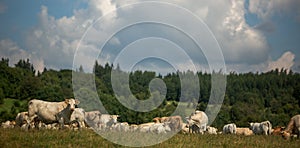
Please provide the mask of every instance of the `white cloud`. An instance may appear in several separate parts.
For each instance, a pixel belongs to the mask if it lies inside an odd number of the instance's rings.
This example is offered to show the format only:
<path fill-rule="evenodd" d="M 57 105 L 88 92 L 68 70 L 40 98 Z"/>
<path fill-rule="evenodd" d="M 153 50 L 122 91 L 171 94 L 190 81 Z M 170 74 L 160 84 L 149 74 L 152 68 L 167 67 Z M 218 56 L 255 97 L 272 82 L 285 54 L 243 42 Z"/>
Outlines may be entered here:
<path fill-rule="evenodd" d="M 187 8 L 204 20 L 204 21 L 211 30 L 215 36 L 221 47 L 227 63 L 244 64 L 257 64 L 263 62 L 267 60 L 270 49 L 263 33 L 256 29 L 249 26 L 246 22 L 245 16 L 246 12 L 244 5 L 244 1 L 229 0 L 227 1 L 217 1 L 203 0 L 199 1 L 195 0 L 193 1 L 182 1 L 178 2 L 179 5 Z M 193 28 L 196 30 L 198 28 Z"/>
<path fill-rule="evenodd" d="M 94 23 L 99 17 L 114 11 L 113 13 L 102 22 L 96 24 L 91 28 L 89 37 L 82 45 L 83 48 L 88 48 L 94 52 L 86 53 L 82 53 L 87 60 L 82 59 L 83 65 L 89 63 L 90 57 L 93 57 L 99 47 L 98 42 L 106 40 L 104 37 L 108 34 L 113 27 L 120 26 L 129 21 L 124 19 L 124 15 L 129 14 L 139 17 L 150 15 L 154 12 L 158 14 L 167 10 L 153 10 L 141 9 L 137 12 L 129 13 L 131 7 L 120 8 L 122 6 L 138 2 L 142 2 L 142 0 L 126 0 L 122 1 L 110 0 L 92 0 L 88 2 L 88 7 L 85 9 L 74 10 L 73 16 L 67 17 L 56 18 L 48 14 L 48 7 L 42 6 L 39 16 L 39 24 L 32 30 L 28 34 L 27 39 L 27 47 L 30 51 L 35 53 L 44 60 L 46 67 L 55 68 L 72 68 L 73 57 L 78 44 L 82 36 L 88 27 Z M 189 10 L 201 18 L 211 30 L 220 44 L 226 61 L 228 65 L 234 65 L 236 71 L 242 71 L 243 67 L 253 67 L 253 69 L 263 67 L 258 65 L 264 65 L 268 62 L 270 49 L 265 37 L 261 31 L 251 27 L 246 23 L 245 16 L 246 11 L 244 7 L 244 1 L 239 1 L 231 0 L 218 2 L 207 0 L 190 0 L 188 1 L 179 0 L 171 2 Z M 261 17 L 265 15 L 258 9 L 253 6 L 259 7 L 250 0 L 251 12 L 260 13 Z M 108 42 L 113 45 L 118 45 L 122 44 L 122 40 L 114 37 Z M 107 54 L 104 61 L 108 61 L 109 58 L 114 57 L 115 52 L 113 48 Z M 178 64 L 185 65 L 187 61 L 180 61 L 178 57 L 174 54 L 174 58 L 178 58 Z M 166 18 L 169 19 L 177 19 L 179 23 L 184 23 L 174 13 L 174 18 Z M 136 34 L 152 30 L 136 30 Z M 201 63 L 194 63 L 203 67 L 207 67 Z M 115 12 L 119 7 L 121 11 Z M 199 28 L 196 27 L 191 29 L 197 30 Z M 181 36 L 175 36 L 180 40 Z M 270 9 L 265 4 L 266 9 Z M 91 67 L 93 65 L 87 65 Z"/>
<path fill-rule="evenodd" d="M 280 69 L 278 70 L 282 69 L 285 69 L 289 71 L 294 65 L 295 54 L 291 53 L 293 52 L 288 51 L 286 52 L 279 58 L 275 61 L 270 61 L 268 64 L 267 71 L 271 70 Z"/>
<path fill-rule="evenodd" d="M 299 10 L 300 1 L 298 0 L 272 0 L 268 1 L 262 0 L 250 0 L 249 3 L 249 11 L 252 13 L 257 14 L 258 17 L 264 20 L 268 20 L 275 15 L 282 16 L 292 16 L 299 21 L 300 21 L 300 8 Z"/>
<path fill-rule="evenodd" d="M 230 72 L 237 71 L 242 73 L 251 72 L 266 72 L 271 70 L 280 69 L 278 70 L 284 69 L 288 71 L 292 69 L 293 66 L 295 66 L 295 61 L 294 63 L 295 58 L 295 54 L 289 51 L 283 53 L 278 59 L 274 60 L 272 60 L 270 56 L 267 61 L 262 63 L 249 65 L 250 64 L 228 64 L 227 67 L 227 71 Z"/>
<path fill-rule="evenodd" d="M 44 68 L 44 62 L 41 58 L 37 56 L 33 53 L 29 53 L 23 49 L 22 49 L 14 42 L 8 39 L 6 39 L 0 41 L 0 57 L 3 58 L 9 58 L 10 62 L 9 63 L 10 66 L 12 66 L 17 63 L 20 59 L 29 59 L 30 61 L 33 65 L 37 73 L 37 71 L 38 71 L 42 72 Z"/>

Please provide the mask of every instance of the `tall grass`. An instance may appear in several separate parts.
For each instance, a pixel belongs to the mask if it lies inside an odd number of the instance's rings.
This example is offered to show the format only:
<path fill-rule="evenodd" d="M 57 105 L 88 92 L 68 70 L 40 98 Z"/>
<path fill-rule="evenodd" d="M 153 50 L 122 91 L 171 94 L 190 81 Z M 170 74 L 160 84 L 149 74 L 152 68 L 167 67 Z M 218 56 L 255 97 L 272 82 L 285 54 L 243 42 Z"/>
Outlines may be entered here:
<path fill-rule="evenodd" d="M 113 143 L 103 138 L 97 134 L 90 130 L 75 131 L 69 130 L 61 130 L 57 131 L 45 130 L 38 131 L 38 130 L 23 131 L 19 129 L 0 129 L 0 147 L 8 148 L 31 147 L 86 147 L 125 147 Z M 168 140 L 158 144 L 150 147 L 180 147 L 184 148 L 189 147 L 206 147 L 210 148 L 215 147 L 257 147 L 268 147 L 272 148 L 276 147 L 284 147 L 286 148 L 299 147 L 300 140 L 294 140 L 288 141 L 284 140 L 279 136 L 252 136 L 224 135 L 198 135 L 192 134 L 186 135 L 182 134 L 178 134 Z M 143 138 L 143 136 L 139 135 L 134 135 L 137 137 L 129 137 L 132 139 Z"/>

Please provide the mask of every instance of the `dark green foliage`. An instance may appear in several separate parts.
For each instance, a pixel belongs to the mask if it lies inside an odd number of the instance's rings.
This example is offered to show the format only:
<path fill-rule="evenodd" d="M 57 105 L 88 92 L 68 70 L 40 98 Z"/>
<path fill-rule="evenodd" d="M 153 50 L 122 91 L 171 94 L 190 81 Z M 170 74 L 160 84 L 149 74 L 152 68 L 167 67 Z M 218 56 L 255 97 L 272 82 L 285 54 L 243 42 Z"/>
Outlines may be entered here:
<path fill-rule="evenodd" d="M 9 67 L 9 59 L 1 59 L 0 64 L 0 105 L 4 103 L 4 98 L 10 98 L 28 102 L 28 100 L 35 98 L 50 101 L 61 101 L 67 98 L 71 98 L 75 97 L 81 100 L 79 107 L 84 107 L 87 111 L 99 109 L 101 111 L 107 110 L 111 114 L 120 114 L 120 120 L 138 124 L 151 121 L 153 117 L 171 115 L 175 110 L 178 105 L 177 101 L 181 98 L 185 106 L 190 108 L 195 107 L 200 110 L 205 110 L 209 101 L 210 98 L 218 98 L 217 94 L 223 90 L 211 90 L 211 74 L 202 72 L 194 73 L 189 71 L 172 73 L 162 76 L 152 72 L 146 71 L 122 72 L 119 66 L 115 67 L 109 64 L 101 65 L 96 61 L 94 68 L 94 74 L 84 73 L 82 65 L 77 72 L 69 70 L 53 70 L 45 68 L 43 73 L 37 73 L 36 76 L 32 64 L 27 60 L 21 60 L 13 67 Z M 220 129 L 225 124 L 234 122 L 239 126 L 248 126 L 248 122 L 259 122 L 265 120 L 270 120 L 274 126 L 281 126 L 286 125 L 291 116 L 300 113 L 300 74 L 286 71 L 287 70 L 274 70 L 264 73 L 249 73 L 241 74 L 233 73 L 227 74 L 226 90 L 223 105 L 213 125 Z M 127 108 L 117 100 L 116 95 L 122 99 L 135 98 L 142 101 L 151 98 L 151 93 L 156 101 L 162 93 L 162 87 L 157 90 L 151 90 L 149 84 L 154 78 L 158 78 L 164 81 L 166 88 L 166 98 L 159 107 L 149 112 L 144 113 L 135 111 Z M 13 103 L 13 107 L 0 111 L 0 120 L 8 119 L 12 120 L 18 111 L 25 111 L 27 107 L 27 103 L 18 103 L 18 101 Z M 181 95 L 181 85 L 180 76 L 184 75 L 198 76 L 200 85 L 199 98 L 196 98 L 196 94 L 192 92 L 192 79 L 187 79 L 184 83 L 187 94 Z M 112 88 L 111 79 L 112 71 L 118 71 L 119 76 L 113 77 L 119 82 L 120 92 L 121 95 L 115 93 Z M 72 71 L 80 76 L 77 85 L 72 85 Z M 124 75 L 128 75 L 130 92 L 125 85 L 126 79 L 124 79 Z M 224 73 L 212 73 L 217 77 L 225 77 Z M 99 108 L 100 99 L 105 108 Z M 93 84 L 97 85 L 95 90 Z M 212 103 L 219 103 L 211 100 Z"/>

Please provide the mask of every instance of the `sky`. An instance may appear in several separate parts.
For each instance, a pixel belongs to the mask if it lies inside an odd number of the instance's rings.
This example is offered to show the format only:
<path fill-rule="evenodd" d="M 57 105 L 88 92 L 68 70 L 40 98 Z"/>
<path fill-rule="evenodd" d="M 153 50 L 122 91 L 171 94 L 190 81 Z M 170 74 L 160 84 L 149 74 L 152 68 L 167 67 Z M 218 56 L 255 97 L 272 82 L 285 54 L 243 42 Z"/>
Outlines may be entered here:
<path fill-rule="evenodd" d="M 300 72 L 300 17 L 299 0 L 224 0 L 220 1 L 202 0 L 162 0 L 158 1 L 136 0 L 31 0 L 25 1 L 9 0 L 0 0 L 0 58 L 9 58 L 11 67 L 21 59 L 29 59 L 37 71 L 43 72 L 44 67 L 54 69 L 75 69 L 82 64 L 86 71 L 91 71 L 96 59 L 101 64 L 117 64 L 123 69 L 128 71 L 137 70 L 150 70 L 164 74 L 179 70 L 204 71 L 208 72 L 219 68 L 228 73 L 233 72 L 241 73 L 252 72 L 264 72 L 279 68 Z"/>

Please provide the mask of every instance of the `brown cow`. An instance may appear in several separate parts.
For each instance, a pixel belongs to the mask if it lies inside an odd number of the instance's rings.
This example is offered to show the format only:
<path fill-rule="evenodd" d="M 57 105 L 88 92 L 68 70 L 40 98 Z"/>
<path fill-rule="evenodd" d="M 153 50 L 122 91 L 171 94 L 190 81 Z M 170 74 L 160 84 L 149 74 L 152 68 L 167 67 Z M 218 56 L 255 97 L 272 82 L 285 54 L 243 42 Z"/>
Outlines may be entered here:
<path fill-rule="evenodd" d="M 289 122 L 287 127 L 282 133 L 282 135 L 284 139 L 288 139 L 295 134 L 296 134 L 299 139 L 300 135 L 300 115 L 296 115 L 292 117 Z"/>
<path fill-rule="evenodd" d="M 242 135 L 246 136 L 253 135 L 253 131 L 248 128 L 236 128 L 236 134 L 238 135 Z"/>
<path fill-rule="evenodd" d="M 272 135 L 282 135 L 280 134 L 284 131 L 285 127 L 283 127 L 277 126 L 279 127 L 275 127 L 272 131 Z"/>

